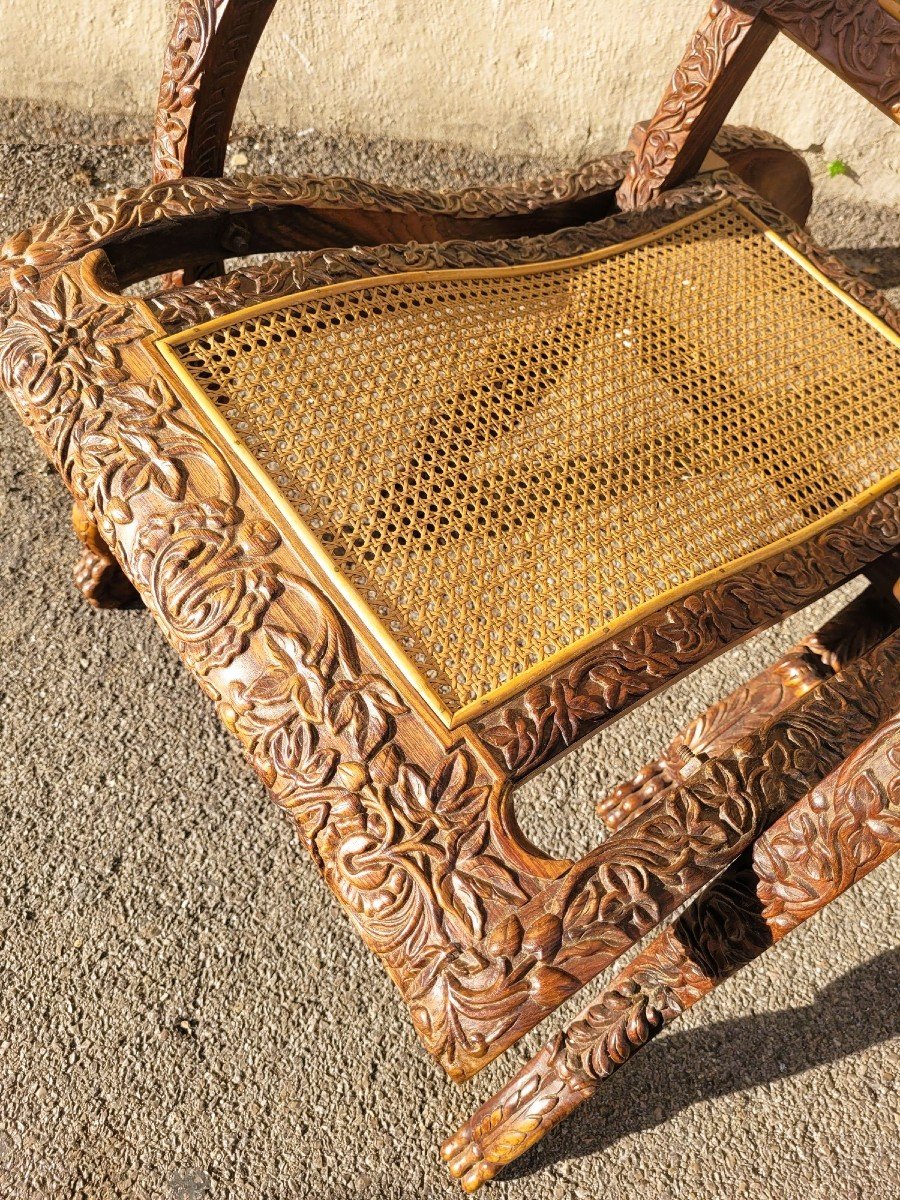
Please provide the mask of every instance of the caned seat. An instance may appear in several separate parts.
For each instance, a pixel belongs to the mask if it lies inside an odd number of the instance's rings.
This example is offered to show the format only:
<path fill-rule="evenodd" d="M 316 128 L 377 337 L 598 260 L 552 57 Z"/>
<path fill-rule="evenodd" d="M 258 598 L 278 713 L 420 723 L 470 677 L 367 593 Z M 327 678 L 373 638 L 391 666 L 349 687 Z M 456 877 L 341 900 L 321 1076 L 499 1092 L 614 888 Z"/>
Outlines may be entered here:
<path fill-rule="evenodd" d="M 241 454 L 293 528 L 413 686 L 450 725 L 470 719 L 642 614 L 834 523 L 886 491 L 900 479 L 900 338 L 841 290 L 741 203 L 728 198 L 643 237 L 564 259 L 517 267 L 413 272 L 326 286 L 251 306 L 174 334 L 161 345 L 215 436 Z"/>

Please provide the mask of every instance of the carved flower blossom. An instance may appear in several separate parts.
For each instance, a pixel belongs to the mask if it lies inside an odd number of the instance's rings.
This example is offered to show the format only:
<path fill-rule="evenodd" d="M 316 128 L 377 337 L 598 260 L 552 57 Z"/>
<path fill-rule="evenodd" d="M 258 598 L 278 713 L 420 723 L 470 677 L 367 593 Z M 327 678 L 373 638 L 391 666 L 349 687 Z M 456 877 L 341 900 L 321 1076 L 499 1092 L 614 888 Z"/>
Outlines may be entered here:
<path fill-rule="evenodd" d="M 125 380 L 120 353 L 121 346 L 135 340 L 144 331 L 129 309 L 96 302 L 86 297 L 76 282 L 63 272 L 52 285 L 48 295 L 20 299 L 16 318 L 10 321 L 0 335 L 0 386 L 27 399 L 27 419 L 54 457 L 65 478 L 71 482 L 85 426 L 101 410 L 107 391 Z"/>
<path fill-rule="evenodd" d="M 865 865 L 883 852 L 885 844 L 900 843 L 900 787 L 895 787 L 894 804 L 885 784 L 876 778 L 874 772 L 861 776 L 848 790 L 847 799 L 848 805 L 855 819 L 854 827 L 849 839 L 852 849 L 854 862 L 859 865 Z M 900 770 L 900 751 L 896 751 L 895 769 Z"/>
<path fill-rule="evenodd" d="M 136 541 L 133 562 L 134 573 L 150 593 L 160 621 L 188 664 L 201 674 L 226 665 L 246 649 L 249 634 L 258 627 L 271 602 L 280 590 L 276 568 L 270 557 L 279 540 L 274 530 L 264 522 L 243 521 L 241 511 L 216 500 L 178 507 L 172 515 L 151 518 L 144 523 Z"/>
<path fill-rule="evenodd" d="M 599 874 L 599 882 L 602 889 L 599 900 L 599 917 L 604 922 L 621 926 L 630 923 L 643 930 L 651 928 L 660 920 L 660 905 L 652 892 L 651 880 L 644 868 L 622 861 L 603 866 Z"/>
<path fill-rule="evenodd" d="M 363 762 L 371 758 L 386 741 L 392 729 L 391 718 L 406 712 L 407 707 L 392 686 L 383 678 L 370 674 L 362 674 L 357 679 L 337 681 L 329 692 L 325 709 L 326 716 L 332 732 L 346 740 L 350 756 Z"/>
<path fill-rule="evenodd" d="M 65 372 L 86 386 L 92 386 L 98 377 L 103 382 L 122 381 L 120 347 L 134 341 L 145 332 L 129 307 L 98 303 L 85 296 L 75 281 L 63 271 L 56 280 L 47 299 L 32 299 L 29 304 L 31 322 L 42 334 L 47 352 L 45 370 Z"/>

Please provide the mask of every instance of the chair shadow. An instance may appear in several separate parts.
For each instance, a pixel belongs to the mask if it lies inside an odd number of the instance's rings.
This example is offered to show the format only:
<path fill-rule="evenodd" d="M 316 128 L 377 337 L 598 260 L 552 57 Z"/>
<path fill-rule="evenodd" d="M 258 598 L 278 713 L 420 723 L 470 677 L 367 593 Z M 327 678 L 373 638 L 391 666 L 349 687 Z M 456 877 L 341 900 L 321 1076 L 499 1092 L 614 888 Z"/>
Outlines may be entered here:
<path fill-rule="evenodd" d="M 885 290 L 900 286 L 900 246 L 884 246 L 863 248 L 845 247 L 836 248 L 833 252 L 855 271 L 859 273 L 873 286 L 881 290 Z"/>
<path fill-rule="evenodd" d="M 661 1037 L 623 1067 L 596 1095 L 518 1161 L 505 1168 L 501 1179 L 523 1178 L 556 1163 L 602 1152 L 627 1134 L 639 1133 L 662 1124 L 695 1102 L 737 1093 L 841 1059 L 900 1034 L 900 951 L 897 947 L 844 974 L 821 991 L 812 1004 L 771 1013 L 752 1014 Z"/>

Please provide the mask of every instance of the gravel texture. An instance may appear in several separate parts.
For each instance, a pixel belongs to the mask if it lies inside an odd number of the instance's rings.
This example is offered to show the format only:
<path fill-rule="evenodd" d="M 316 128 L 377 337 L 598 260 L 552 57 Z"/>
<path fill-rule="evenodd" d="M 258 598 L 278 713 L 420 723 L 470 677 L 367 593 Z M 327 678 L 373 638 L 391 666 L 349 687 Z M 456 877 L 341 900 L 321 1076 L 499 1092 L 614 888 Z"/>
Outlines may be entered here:
<path fill-rule="evenodd" d="M 69 583 L 74 547 L 63 490 L 5 404 L 0 407 L 0 1091 L 0 1197 L 197 1200 L 207 1197 L 403 1200 L 458 1195 L 436 1157 L 440 1140 L 542 1040 L 538 1032 L 460 1091 L 420 1049 L 389 980 L 355 936 L 303 851 L 145 612 L 94 613 Z M 490 1193 L 511 1200 L 768 1200 L 866 1200 L 897 1195 L 900 1096 L 900 856 L 687 1015 L 612 1080 L 599 1097 L 522 1160 Z M 582 850 L 596 839 L 593 798 L 660 749 L 677 727 L 839 606 L 834 597 L 704 668 L 523 789 L 517 809 L 530 836 L 552 850 Z M 0 104 L 0 228 L 7 234 L 36 216 L 147 175 L 147 142 L 135 124 L 24 105 Z M 252 169 L 334 170 L 433 183 L 514 175 L 526 165 L 426 145 L 378 144 L 244 130 L 234 145 Z M 814 158 L 821 189 L 811 228 L 887 288 L 900 284 L 899 214 L 866 193 L 865 180 L 827 179 Z"/>

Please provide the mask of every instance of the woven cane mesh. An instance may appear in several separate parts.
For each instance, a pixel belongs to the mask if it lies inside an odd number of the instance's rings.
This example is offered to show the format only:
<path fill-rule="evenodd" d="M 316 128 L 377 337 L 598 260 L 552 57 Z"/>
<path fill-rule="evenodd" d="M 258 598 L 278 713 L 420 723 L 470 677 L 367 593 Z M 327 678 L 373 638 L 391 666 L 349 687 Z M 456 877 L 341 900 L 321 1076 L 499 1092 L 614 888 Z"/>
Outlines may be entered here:
<path fill-rule="evenodd" d="M 275 482 L 330 558 L 451 713 L 459 710 L 672 590 L 801 530 L 879 481 L 900 461 L 899 348 L 769 239 L 735 207 L 724 207 L 637 246 L 516 273 L 422 274 L 290 298 L 276 309 L 237 312 L 226 327 L 182 335 L 176 353 L 249 452 Z"/>

